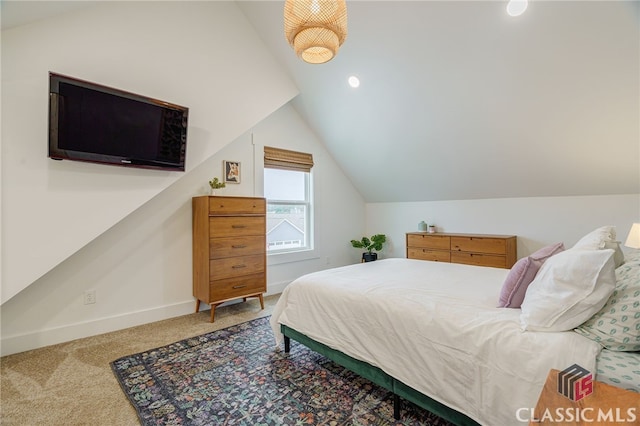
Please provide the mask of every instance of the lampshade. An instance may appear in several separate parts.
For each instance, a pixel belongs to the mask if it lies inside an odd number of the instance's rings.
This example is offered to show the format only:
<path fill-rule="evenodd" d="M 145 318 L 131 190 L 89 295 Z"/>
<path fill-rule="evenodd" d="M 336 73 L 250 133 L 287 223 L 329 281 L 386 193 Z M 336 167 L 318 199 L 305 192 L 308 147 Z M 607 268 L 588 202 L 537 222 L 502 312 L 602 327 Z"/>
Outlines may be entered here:
<path fill-rule="evenodd" d="M 303 61 L 314 64 L 320 64 L 329 61 L 337 54 L 338 50 L 345 40 L 347 35 L 347 12 L 345 0 L 286 0 L 284 8 L 284 28 L 285 36 L 297 54 Z"/>
<path fill-rule="evenodd" d="M 625 243 L 625 246 L 632 248 L 640 248 L 640 223 L 633 223 L 633 224 L 629 233 L 627 239 Z"/>

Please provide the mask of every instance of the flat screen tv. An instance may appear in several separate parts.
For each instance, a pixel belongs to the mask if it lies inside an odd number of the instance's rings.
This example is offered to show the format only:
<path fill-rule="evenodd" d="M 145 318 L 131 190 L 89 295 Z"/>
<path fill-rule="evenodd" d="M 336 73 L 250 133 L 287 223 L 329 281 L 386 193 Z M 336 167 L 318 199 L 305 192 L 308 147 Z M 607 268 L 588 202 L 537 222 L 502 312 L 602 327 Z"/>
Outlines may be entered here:
<path fill-rule="evenodd" d="M 56 160 L 64 159 L 134 167 L 179 171 L 184 171 L 186 153 L 188 108 L 120 90 L 49 72 L 50 97 L 49 108 L 49 157 Z"/>

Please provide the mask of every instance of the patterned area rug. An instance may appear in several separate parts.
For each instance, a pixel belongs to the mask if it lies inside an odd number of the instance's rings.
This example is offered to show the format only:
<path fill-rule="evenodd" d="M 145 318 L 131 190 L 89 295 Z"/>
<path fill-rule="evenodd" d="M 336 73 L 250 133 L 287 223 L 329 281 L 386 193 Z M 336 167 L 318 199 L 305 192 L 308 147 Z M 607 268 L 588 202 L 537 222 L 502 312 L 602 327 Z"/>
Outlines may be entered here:
<path fill-rule="evenodd" d="M 392 393 L 341 367 L 292 340 L 290 355 L 275 347 L 274 337 L 266 317 L 171 344 L 167 346 L 121 358 L 110 364 L 124 391 L 135 408 L 143 425 L 374 425 L 420 425 L 449 426 L 448 422 L 405 401 L 402 405 L 401 420 L 394 420 Z"/>

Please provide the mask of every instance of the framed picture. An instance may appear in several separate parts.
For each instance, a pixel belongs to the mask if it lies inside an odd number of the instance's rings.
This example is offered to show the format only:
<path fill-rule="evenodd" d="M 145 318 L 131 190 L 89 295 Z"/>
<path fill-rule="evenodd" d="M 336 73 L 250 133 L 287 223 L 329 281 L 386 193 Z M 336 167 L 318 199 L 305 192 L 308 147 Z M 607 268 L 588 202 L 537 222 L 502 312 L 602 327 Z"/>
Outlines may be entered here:
<path fill-rule="evenodd" d="M 224 183 L 240 183 L 240 171 L 241 163 L 236 161 L 227 161 L 223 161 L 224 177 Z"/>

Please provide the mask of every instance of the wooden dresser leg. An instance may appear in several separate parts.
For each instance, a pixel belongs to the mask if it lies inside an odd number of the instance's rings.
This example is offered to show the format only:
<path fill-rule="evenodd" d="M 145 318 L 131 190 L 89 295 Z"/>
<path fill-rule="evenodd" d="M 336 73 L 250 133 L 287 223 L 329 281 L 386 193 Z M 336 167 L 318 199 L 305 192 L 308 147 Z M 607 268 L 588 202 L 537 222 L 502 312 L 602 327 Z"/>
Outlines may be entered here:
<path fill-rule="evenodd" d="M 215 310 L 216 304 L 212 304 L 210 305 L 211 307 L 210 322 L 212 323 L 214 322 Z"/>
<path fill-rule="evenodd" d="M 198 313 L 199 312 L 200 304 L 200 300 L 198 299 L 196 300 L 195 313 Z"/>
<path fill-rule="evenodd" d="M 264 310 L 264 303 L 263 294 L 261 294 L 257 297 L 259 297 L 260 305 L 261 305 L 261 309 Z"/>

